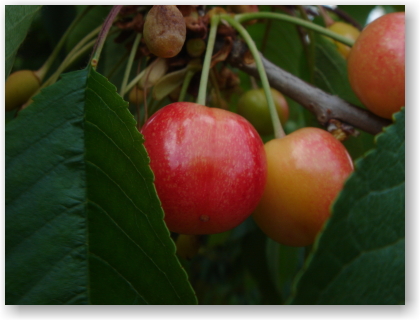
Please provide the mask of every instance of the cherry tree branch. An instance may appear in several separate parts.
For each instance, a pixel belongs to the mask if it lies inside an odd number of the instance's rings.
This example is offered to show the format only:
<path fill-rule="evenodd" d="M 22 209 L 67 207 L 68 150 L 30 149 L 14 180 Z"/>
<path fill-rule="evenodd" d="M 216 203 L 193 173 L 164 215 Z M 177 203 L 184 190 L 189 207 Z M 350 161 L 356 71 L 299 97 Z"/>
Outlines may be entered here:
<path fill-rule="evenodd" d="M 261 55 L 262 60 L 271 86 L 297 102 L 310 111 L 315 114 L 316 118 L 322 125 L 327 126 L 333 121 L 339 120 L 344 123 L 362 130 L 371 134 L 375 135 L 381 132 L 383 127 L 388 125 L 392 122 L 375 115 L 369 111 L 349 103 L 339 97 L 325 92 L 309 84 L 297 77 L 280 68 L 265 58 Z M 259 77 L 258 71 L 255 62 L 249 58 L 247 45 L 239 40 L 235 40 L 233 46 L 232 51 L 229 57 L 229 63 L 233 66 L 255 77 Z"/>

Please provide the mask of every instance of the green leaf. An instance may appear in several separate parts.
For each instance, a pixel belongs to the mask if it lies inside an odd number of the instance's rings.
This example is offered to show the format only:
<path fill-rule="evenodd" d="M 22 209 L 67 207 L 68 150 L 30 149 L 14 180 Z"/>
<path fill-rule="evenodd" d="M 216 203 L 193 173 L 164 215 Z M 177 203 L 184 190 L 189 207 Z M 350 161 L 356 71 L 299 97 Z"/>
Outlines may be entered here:
<path fill-rule="evenodd" d="M 302 266 L 301 258 L 304 253 L 304 248 L 292 247 L 282 245 L 269 238 L 266 238 L 266 258 L 271 277 L 279 292 L 281 292 L 283 297 L 289 297 L 292 282 L 298 270 Z"/>
<path fill-rule="evenodd" d="M 356 163 L 356 169 L 349 179 L 333 206 L 333 213 L 324 230 L 314 246 L 314 250 L 309 258 L 305 268 L 297 282 L 291 304 L 404 304 L 405 298 L 405 161 L 405 110 L 395 115 L 395 123 L 385 129 L 384 133 L 377 136 L 377 147 Z"/>
<path fill-rule="evenodd" d="M 196 300 L 186 275 L 175 256 L 175 246 L 163 221 L 163 213 L 153 185 L 153 175 L 150 169 L 148 156 L 143 146 L 143 137 L 136 129 L 134 120 L 127 108 L 127 103 L 116 93 L 116 89 L 101 75 L 89 69 L 64 74 L 61 81 L 47 88 L 34 98 L 34 103 L 20 113 L 16 119 L 8 123 L 6 129 L 6 304 L 194 304 Z"/>
<path fill-rule="evenodd" d="M 73 31 L 69 35 L 67 39 L 65 44 L 66 52 L 70 52 L 79 42 L 81 40 L 94 29 L 101 25 L 103 23 L 111 8 L 110 6 L 106 5 L 96 5 L 91 8 L 83 17 L 75 27 Z M 88 7 L 84 5 L 75 6 L 78 14 L 79 14 Z"/>
<path fill-rule="evenodd" d="M 366 25 L 367 19 L 372 10 L 375 8 L 375 5 L 341 5 L 337 7 L 345 12 L 354 19 L 363 27 Z"/>
<path fill-rule="evenodd" d="M 351 103 L 358 106 L 363 107 L 362 103 L 360 101 L 356 96 L 350 85 L 348 78 L 346 61 L 341 55 L 333 42 L 323 36 L 317 35 L 316 38 L 316 52 L 315 85 L 325 91 L 338 96 Z M 349 152 L 353 159 L 357 159 L 366 152 L 374 147 L 374 136 L 365 132 L 361 132 L 357 138 L 352 137 L 343 143 Z"/>
<path fill-rule="evenodd" d="M 270 263 L 271 259 L 267 259 L 265 247 L 266 245 L 267 238 L 263 232 L 257 228 L 255 231 L 246 235 L 242 243 L 242 250 L 247 253 L 243 255 L 243 263 L 257 281 L 259 289 L 262 294 L 262 303 L 273 305 L 282 303 L 281 292 L 277 286 L 278 284 L 273 280 L 270 268 L 271 264 Z"/>
<path fill-rule="evenodd" d="M 5 8 L 5 75 L 6 79 L 12 68 L 15 57 L 18 49 L 24 40 L 26 36 L 34 16 L 41 7 L 40 5 L 6 5 Z"/>
<path fill-rule="evenodd" d="M 316 37 L 316 56 L 315 79 L 315 85 L 323 90 L 332 94 L 339 95 L 342 99 L 359 106 L 363 106 L 351 88 L 347 73 L 347 62 L 338 51 L 334 43 L 324 36 L 317 34 Z"/>

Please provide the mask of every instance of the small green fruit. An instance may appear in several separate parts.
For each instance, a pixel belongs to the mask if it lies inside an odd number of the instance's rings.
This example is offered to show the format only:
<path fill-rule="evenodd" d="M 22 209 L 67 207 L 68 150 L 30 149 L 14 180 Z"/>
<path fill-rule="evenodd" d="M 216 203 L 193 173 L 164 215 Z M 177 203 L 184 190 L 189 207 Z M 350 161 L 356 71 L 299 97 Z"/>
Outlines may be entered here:
<path fill-rule="evenodd" d="M 20 70 L 9 75 L 6 81 L 5 86 L 5 107 L 6 111 L 10 111 L 14 109 L 19 107 L 28 101 L 31 97 L 40 87 L 40 81 L 33 71 L 29 70 Z"/>
<path fill-rule="evenodd" d="M 241 97 L 238 102 L 237 112 L 249 121 L 261 135 L 266 135 L 273 134 L 274 131 L 272 123 L 269 109 L 264 90 L 265 89 L 261 88 L 259 89 L 255 89 L 245 92 Z M 282 94 L 271 87 L 271 91 L 280 121 L 283 125 L 287 122 L 289 115 L 289 109 L 287 101 Z"/>
<path fill-rule="evenodd" d="M 186 48 L 188 53 L 190 57 L 195 58 L 201 57 L 206 48 L 206 44 L 203 39 L 199 38 L 195 38 L 187 41 Z"/>

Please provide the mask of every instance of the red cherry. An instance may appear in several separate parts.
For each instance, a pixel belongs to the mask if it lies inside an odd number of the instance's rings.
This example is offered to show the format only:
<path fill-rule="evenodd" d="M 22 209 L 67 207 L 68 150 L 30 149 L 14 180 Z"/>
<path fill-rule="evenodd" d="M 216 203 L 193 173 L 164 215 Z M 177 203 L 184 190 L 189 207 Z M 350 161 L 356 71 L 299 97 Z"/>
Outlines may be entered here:
<path fill-rule="evenodd" d="M 363 104 L 374 113 L 382 117 L 392 119 L 392 114 L 400 110 L 405 104 L 405 12 L 398 12 L 384 15 L 366 26 L 356 41 L 350 52 L 348 59 L 348 76 L 352 88 Z"/>
<path fill-rule="evenodd" d="M 155 176 L 155 186 L 165 214 L 165 221 L 170 231 L 185 234 L 211 234 L 223 232 L 234 228 L 246 219 L 256 207 L 262 195 L 266 180 L 266 159 L 263 144 L 258 134 L 249 122 L 237 114 L 219 108 L 209 108 L 198 104 L 185 102 L 177 102 L 166 106 L 154 114 L 147 122 L 141 130 L 150 159 L 150 164 Z"/>

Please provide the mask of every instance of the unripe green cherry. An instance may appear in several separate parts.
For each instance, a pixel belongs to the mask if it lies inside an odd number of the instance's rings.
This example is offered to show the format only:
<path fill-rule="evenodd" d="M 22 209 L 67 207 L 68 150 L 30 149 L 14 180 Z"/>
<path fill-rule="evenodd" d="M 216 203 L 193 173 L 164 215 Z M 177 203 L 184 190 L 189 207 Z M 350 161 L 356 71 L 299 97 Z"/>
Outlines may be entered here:
<path fill-rule="evenodd" d="M 167 58 L 173 57 L 180 52 L 184 44 L 186 37 L 186 24 L 183 15 L 175 5 L 154 5 L 146 17 L 143 31 L 144 39 L 149 50 L 158 57 Z"/>
<path fill-rule="evenodd" d="M 201 56 L 204 52 L 206 48 L 206 44 L 203 39 L 199 38 L 195 38 L 187 41 L 186 46 L 187 51 L 190 57 L 197 58 Z"/>
<path fill-rule="evenodd" d="M 19 107 L 28 101 L 31 97 L 40 87 L 40 80 L 33 71 L 29 70 L 20 70 L 9 75 L 6 81 L 5 86 L 5 107 L 6 111 L 10 111 L 14 109 Z"/>
<path fill-rule="evenodd" d="M 245 92 L 240 98 L 238 102 L 237 112 L 249 121 L 261 135 L 273 134 L 274 130 L 268 105 L 263 87 L 259 89 L 255 89 Z M 287 122 L 289 115 L 289 109 L 288 104 L 285 98 L 281 93 L 274 89 L 270 88 L 274 102 L 280 121 L 283 125 Z"/>

